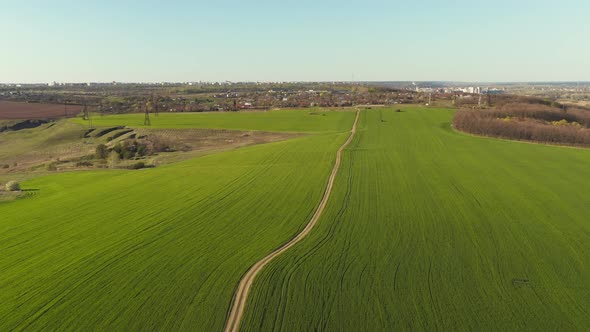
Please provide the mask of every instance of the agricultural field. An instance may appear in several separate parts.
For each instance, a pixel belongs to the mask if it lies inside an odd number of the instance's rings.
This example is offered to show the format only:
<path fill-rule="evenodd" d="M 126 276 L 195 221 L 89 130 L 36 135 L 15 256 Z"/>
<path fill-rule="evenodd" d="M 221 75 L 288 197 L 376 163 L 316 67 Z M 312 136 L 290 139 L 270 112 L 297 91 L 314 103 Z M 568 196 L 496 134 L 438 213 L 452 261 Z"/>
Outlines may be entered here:
<path fill-rule="evenodd" d="M 207 154 L 253 145 L 288 139 L 303 135 L 296 133 L 228 130 L 197 128 L 173 128 L 169 129 L 147 128 L 131 128 L 120 126 L 89 129 L 84 125 L 63 120 L 45 123 L 34 128 L 0 131 L 0 184 L 4 180 L 16 177 L 20 180 L 25 176 L 37 175 L 49 171 L 67 171 L 100 168 L 124 168 L 137 160 L 118 161 L 116 165 L 108 165 L 106 160 L 97 160 L 93 156 L 99 143 L 111 148 L 122 141 L 133 141 L 132 137 L 146 137 L 151 140 L 160 142 L 168 147 L 167 152 L 146 156 L 140 161 L 153 166 L 186 160 Z"/>
<path fill-rule="evenodd" d="M 35 127 L 16 130 L 2 130 L 2 128 L 27 125 L 28 121 L 5 121 L 0 124 L 0 182 L 13 176 L 4 174 L 17 172 L 40 173 L 48 168 L 61 171 L 80 169 L 76 165 L 81 159 L 92 154 L 99 143 L 111 147 L 124 140 L 134 137 L 155 137 L 171 146 L 170 152 L 150 156 L 142 161 L 150 165 L 158 165 L 185 160 L 211 153 L 252 145 L 283 140 L 309 134 L 329 133 L 343 130 L 350 122 L 351 111 L 286 110 L 284 111 L 228 113 L 181 113 L 152 115 L 152 126 L 143 126 L 143 114 L 136 114 L 96 117 L 89 121 L 79 118 L 42 123 Z M 106 164 L 96 164 L 97 160 L 90 160 L 94 167 L 106 167 Z M 123 161 L 116 167 L 123 168 L 128 165 Z M 21 179 L 23 174 L 16 174 L 16 178 Z"/>
<path fill-rule="evenodd" d="M 450 128 L 453 110 L 408 108 L 400 112 L 383 110 L 363 111 L 356 137 L 345 153 L 332 196 L 324 213 L 314 230 L 300 243 L 270 263 L 255 280 L 240 328 L 244 331 L 287 331 L 478 330 L 587 330 L 590 326 L 590 182 L 590 150 L 585 150 L 473 137 L 456 132 Z"/>
<path fill-rule="evenodd" d="M 338 131 L 351 125 L 350 110 L 344 111 L 323 111 L 319 109 L 306 110 L 288 110 L 258 111 L 226 112 L 196 113 L 162 113 L 158 115 L 150 114 L 151 128 L 209 128 L 243 130 L 256 130 L 290 132 L 323 132 Z M 136 128 L 144 127 L 144 114 L 136 113 L 106 116 L 93 115 L 92 122 L 95 126 L 104 127 L 123 125 Z M 77 123 L 86 124 L 85 120 L 79 118 L 70 120 Z"/>
<path fill-rule="evenodd" d="M 82 126 L 70 123 L 66 121 L 46 123 L 34 128 L 11 131 L 0 132 L 0 165 L 6 165 L 12 167 L 9 169 L 0 168 L 0 175 L 7 171 L 31 171 L 30 167 L 32 167 L 40 163 L 61 158 L 77 157 L 93 152 L 94 148 L 87 140 L 82 139 L 85 128 Z"/>
<path fill-rule="evenodd" d="M 75 116 L 80 113 L 82 107 L 78 105 L 68 105 L 36 103 L 17 102 L 5 101 L 0 101 L 0 120 L 31 119 L 37 119 L 60 118 L 67 116 L 70 117 Z"/>
<path fill-rule="evenodd" d="M 30 129 L 0 133 L 0 160 L 35 158 L 23 151 L 55 155 L 91 153 L 96 143 L 111 145 L 128 136 L 160 135 L 195 150 L 162 153 L 149 158 L 159 162 L 155 168 L 137 170 L 99 169 L 23 177 L 21 196 L 0 195 L 0 330 L 223 330 L 233 307 L 235 291 L 248 270 L 306 229 L 310 232 L 263 267 L 253 281 L 239 326 L 242 331 L 506 330 L 586 330 L 590 325 L 590 199 L 590 150 L 534 144 L 471 136 L 452 129 L 453 109 L 400 107 L 362 109 L 355 134 L 350 137 L 356 111 L 288 110 L 262 112 L 180 113 L 151 114 L 151 126 L 143 126 L 144 114 L 92 116 L 93 130 L 80 118 L 61 120 Z M 323 203 L 327 187 L 331 188 L 325 208 L 312 229 L 305 228 Z M 0 182 L 29 172 L 10 167 L 7 173 L 0 173 Z M 343 153 L 339 163 L 335 159 L 341 146 Z"/>
<path fill-rule="evenodd" d="M 313 120 L 299 120 L 301 131 L 317 131 L 315 135 L 301 135 L 288 140 L 245 147 L 145 170 L 99 170 L 67 173 L 33 178 L 21 183 L 25 197 L 9 202 L 0 202 L 0 322 L 0 330 L 202 330 L 222 330 L 235 287 L 243 273 L 260 258 L 292 237 L 302 229 L 315 210 L 323 191 L 326 179 L 333 166 L 336 151 L 346 139 L 354 118 L 354 112 L 335 112 L 317 116 L 299 112 L 290 114 L 289 119 L 309 117 Z M 268 116 L 263 125 L 250 128 L 246 117 L 241 127 L 247 129 L 295 129 L 284 124 L 281 112 L 277 116 L 276 125 Z M 236 127 L 228 116 L 226 125 L 220 119 L 210 122 L 223 127 Z"/>

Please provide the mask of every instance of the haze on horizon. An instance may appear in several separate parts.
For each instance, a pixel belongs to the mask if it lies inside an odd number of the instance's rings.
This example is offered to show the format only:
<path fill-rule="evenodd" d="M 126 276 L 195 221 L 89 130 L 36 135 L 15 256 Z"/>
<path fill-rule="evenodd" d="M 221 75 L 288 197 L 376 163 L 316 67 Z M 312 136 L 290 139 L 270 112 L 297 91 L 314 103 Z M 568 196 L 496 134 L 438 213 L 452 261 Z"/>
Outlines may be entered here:
<path fill-rule="evenodd" d="M 289 3 L 261 0 L 244 2 L 235 0 L 209 1 L 172 1 L 165 4 L 155 1 L 129 1 L 73 2 L 61 0 L 49 2 L 37 1 L 2 2 L 0 13 L 0 28 L 4 33 L 0 58 L 0 82 L 94 82 L 225 81 L 348 81 L 354 79 L 360 81 L 477 81 L 481 82 L 536 81 L 590 81 L 590 43 L 586 42 L 590 27 L 586 22 L 590 3 L 581 0 L 549 1 L 521 1 L 517 4 L 506 0 L 484 3 L 460 0 L 450 5 L 446 2 L 430 0 L 412 3 L 405 1 L 301 1 Z"/>

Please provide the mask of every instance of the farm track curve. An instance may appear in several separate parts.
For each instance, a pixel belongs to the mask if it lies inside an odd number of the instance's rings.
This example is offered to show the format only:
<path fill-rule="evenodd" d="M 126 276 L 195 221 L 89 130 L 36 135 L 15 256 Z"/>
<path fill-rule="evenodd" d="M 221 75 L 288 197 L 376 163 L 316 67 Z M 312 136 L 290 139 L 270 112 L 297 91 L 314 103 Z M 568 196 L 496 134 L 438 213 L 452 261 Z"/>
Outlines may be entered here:
<path fill-rule="evenodd" d="M 330 197 L 335 179 L 341 164 L 341 156 L 343 151 L 351 142 L 355 135 L 360 114 L 360 110 L 357 110 L 355 119 L 348 138 L 340 148 L 338 149 L 334 165 L 326 186 L 323 197 L 314 214 L 309 222 L 302 231 L 289 241 L 256 263 L 251 267 L 240 281 L 233 298 L 226 325 L 225 332 L 235 332 L 239 331 L 240 324 L 251 287 L 256 277 L 265 266 L 274 259 L 305 238 L 310 232 L 316 224 L 325 208 Z"/>

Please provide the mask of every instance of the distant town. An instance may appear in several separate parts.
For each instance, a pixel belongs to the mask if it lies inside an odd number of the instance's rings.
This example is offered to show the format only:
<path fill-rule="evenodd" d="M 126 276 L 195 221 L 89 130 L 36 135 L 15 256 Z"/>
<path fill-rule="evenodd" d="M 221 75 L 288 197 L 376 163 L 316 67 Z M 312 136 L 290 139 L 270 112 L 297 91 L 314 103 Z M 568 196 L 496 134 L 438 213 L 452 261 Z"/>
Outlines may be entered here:
<path fill-rule="evenodd" d="M 229 82 L 182 82 L 130 83 L 114 81 L 110 82 L 90 82 L 80 83 L 58 82 L 29 84 L 9 83 L 0 84 L 0 100 L 71 105 L 85 105 L 95 112 L 110 113 L 140 112 L 147 99 L 154 99 L 160 110 L 167 112 L 235 111 L 243 109 L 256 109 L 322 107 L 347 107 L 355 105 L 390 105 L 414 103 L 432 105 L 439 104 L 443 106 L 482 105 L 491 103 L 491 99 L 481 97 L 507 94 L 511 94 L 544 98 L 557 102 L 568 103 L 584 106 L 590 105 L 590 82 L 540 83 L 465 83 L 443 82 Z"/>

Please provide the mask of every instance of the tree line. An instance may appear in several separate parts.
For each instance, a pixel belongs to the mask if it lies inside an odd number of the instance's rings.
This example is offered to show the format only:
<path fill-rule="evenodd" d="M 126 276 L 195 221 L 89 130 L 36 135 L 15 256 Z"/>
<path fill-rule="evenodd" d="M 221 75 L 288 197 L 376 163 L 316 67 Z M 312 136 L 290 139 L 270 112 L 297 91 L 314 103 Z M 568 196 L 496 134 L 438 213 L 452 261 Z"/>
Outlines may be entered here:
<path fill-rule="evenodd" d="M 590 147 L 590 111 L 578 108 L 567 109 L 562 107 L 556 107 L 540 104 L 510 103 L 497 108 L 482 110 L 461 110 L 456 113 L 453 122 L 453 127 L 462 131 L 478 135 L 555 144 L 561 144 Z"/>

